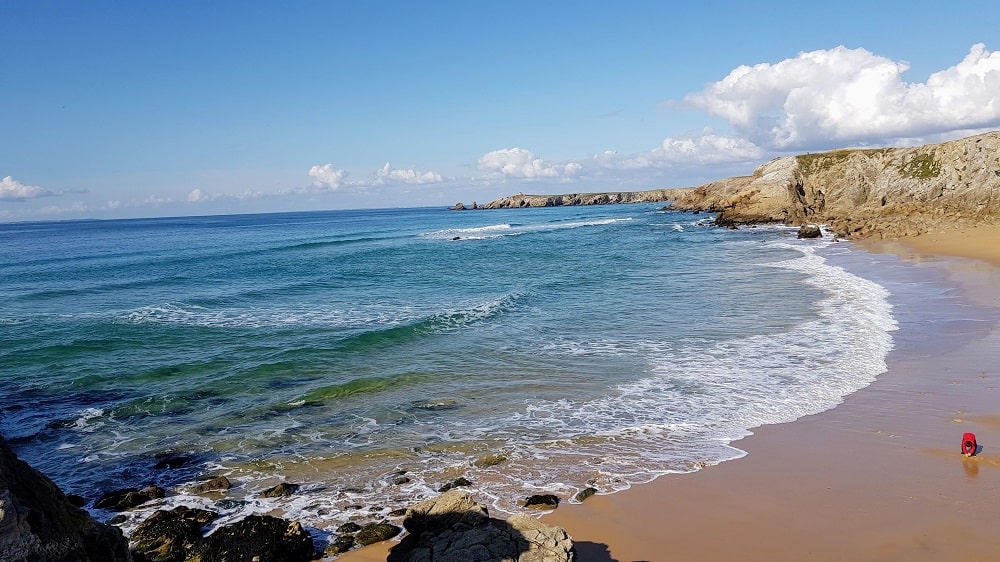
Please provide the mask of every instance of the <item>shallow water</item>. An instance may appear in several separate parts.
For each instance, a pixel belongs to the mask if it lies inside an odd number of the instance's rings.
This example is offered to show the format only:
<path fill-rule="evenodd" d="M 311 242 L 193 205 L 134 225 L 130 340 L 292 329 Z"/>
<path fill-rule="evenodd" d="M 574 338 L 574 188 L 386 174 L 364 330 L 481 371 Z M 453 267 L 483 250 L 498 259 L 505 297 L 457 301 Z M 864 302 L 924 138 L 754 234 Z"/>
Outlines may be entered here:
<path fill-rule="evenodd" d="M 887 288 L 845 270 L 880 269 L 847 245 L 795 240 L 794 228 L 715 229 L 705 216 L 662 211 L 652 204 L 464 212 L 418 209 L 0 225 L 0 295 L 0 429 L 23 457 L 69 491 L 93 498 L 100 491 L 155 482 L 174 490 L 166 503 L 209 504 L 212 500 L 185 495 L 183 485 L 202 475 L 225 474 L 237 482 L 220 522 L 276 507 L 316 528 L 358 516 L 357 505 L 380 514 L 435 491 L 444 482 L 464 474 L 500 511 L 515 511 L 517 499 L 542 490 L 567 497 L 588 484 L 607 492 L 742 455 L 728 444 L 761 424 L 784 422 L 832 407 L 883 372 L 897 324 Z M 302 493 L 285 501 L 256 499 L 257 492 L 282 479 L 303 484 Z M 167 450 L 190 455 L 195 460 L 180 469 L 153 470 L 154 456 Z M 504 461 L 479 468 L 473 461 L 491 453 Z"/>

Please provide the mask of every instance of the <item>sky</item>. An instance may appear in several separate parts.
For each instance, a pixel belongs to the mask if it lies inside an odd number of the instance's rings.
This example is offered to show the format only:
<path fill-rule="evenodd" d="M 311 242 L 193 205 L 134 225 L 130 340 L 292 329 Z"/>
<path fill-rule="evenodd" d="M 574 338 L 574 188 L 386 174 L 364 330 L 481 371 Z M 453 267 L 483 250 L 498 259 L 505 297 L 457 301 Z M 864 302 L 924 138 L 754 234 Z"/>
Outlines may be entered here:
<path fill-rule="evenodd" d="M 457 1 L 453 2 L 336 1 L 316 2 L 189 1 L 137 2 L 0 0 L 0 221 L 147 217 L 346 209 L 467 205 L 517 193 L 627 191 L 690 186 L 745 173 L 777 156 L 856 146 L 911 146 L 1000 129 L 1000 11 L 922 1 L 732 2 Z"/>

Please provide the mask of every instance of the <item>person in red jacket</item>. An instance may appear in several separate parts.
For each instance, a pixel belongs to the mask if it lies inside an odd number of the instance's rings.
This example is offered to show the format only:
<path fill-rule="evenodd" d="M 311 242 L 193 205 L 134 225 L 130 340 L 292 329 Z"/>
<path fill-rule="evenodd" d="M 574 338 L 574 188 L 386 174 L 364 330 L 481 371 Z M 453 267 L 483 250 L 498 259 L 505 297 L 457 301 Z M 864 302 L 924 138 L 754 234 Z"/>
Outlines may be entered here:
<path fill-rule="evenodd" d="M 977 444 L 975 434 L 970 432 L 968 432 L 963 435 L 962 442 L 962 454 L 966 456 L 973 456 L 977 451 Z"/>

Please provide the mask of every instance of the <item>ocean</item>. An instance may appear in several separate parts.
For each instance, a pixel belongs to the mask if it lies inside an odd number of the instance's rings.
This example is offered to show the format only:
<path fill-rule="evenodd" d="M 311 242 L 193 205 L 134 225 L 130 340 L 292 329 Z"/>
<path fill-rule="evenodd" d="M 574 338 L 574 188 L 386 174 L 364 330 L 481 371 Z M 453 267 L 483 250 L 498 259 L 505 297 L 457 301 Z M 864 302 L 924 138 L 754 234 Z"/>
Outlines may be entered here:
<path fill-rule="evenodd" d="M 892 291 L 913 301 L 951 298 L 915 273 L 893 288 L 874 280 L 877 271 L 913 267 L 830 240 L 797 240 L 795 228 L 771 226 L 730 230 L 712 226 L 712 216 L 662 210 L 659 204 L 454 212 L 433 208 L 122 220 L 0 224 L 0 430 L 21 456 L 68 491 L 93 500 L 103 491 L 155 483 L 168 489 L 168 497 L 129 514 L 126 530 L 158 507 L 182 504 L 223 512 L 218 524 L 276 508 L 316 530 L 361 517 L 377 519 L 463 476 L 494 512 L 513 513 L 528 494 L 553 493 L 568 501 L 585 486 L 607 494 L 672 473 L 689 472 L 744 455 L 730 444 L 762 425 L 786 422 L 833 407 L 884 372 L 899 322 Z M 220 498 L 187 493 L 191 482 L 225 474 L 235 486 Z M 281 480 L 302 485 L 291 498 L 261 499 L 258 493 Z M 165 453 L 191 458 L 177 468 L 152 468 Z"/>

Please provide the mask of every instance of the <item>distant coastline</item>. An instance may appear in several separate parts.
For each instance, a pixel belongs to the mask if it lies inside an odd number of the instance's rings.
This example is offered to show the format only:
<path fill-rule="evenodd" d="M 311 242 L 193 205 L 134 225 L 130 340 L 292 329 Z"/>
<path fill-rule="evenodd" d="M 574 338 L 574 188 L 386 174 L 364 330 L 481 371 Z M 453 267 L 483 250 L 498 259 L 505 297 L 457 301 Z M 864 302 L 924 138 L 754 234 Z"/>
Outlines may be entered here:
<path fill-rule="evenodd" d="M 500 198 L 483 205 L 474 202 L 471 206 L 466 206 L 460 202 L 450 209 L 455 210 L 472 210 L 572 206 L 664 202 L 669 202 L 693 190 L 695 188 L 677 188 L 673 189 L 659 189 L 644 191 L 622 192 L 602 192 L 553 195 L 526 194 L 522 193 Z"/>
<path fill-rule="evenodd" d="M 728 178 L 695 187 L 629 192 L 611 192 L 553 195 L 528 195 L 520 193 L 468 208 L 459 202 L 453 209 L 494 209 L 660 202 L 668 203 L 675 210 L 716 212 L 718 225 L 734 227 L 747 224 L 778 223 L 793 225 L 822 224 L 841 237 L 859 239 L 891 239 L 984 224 L 1000 224 L 1000 131 L 945 142 L 909 148 L 845 149 L 777 158 L 758 167 L 752 175 Z"/>

